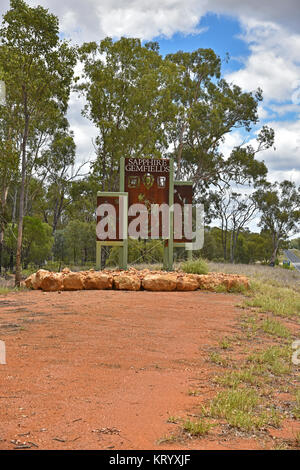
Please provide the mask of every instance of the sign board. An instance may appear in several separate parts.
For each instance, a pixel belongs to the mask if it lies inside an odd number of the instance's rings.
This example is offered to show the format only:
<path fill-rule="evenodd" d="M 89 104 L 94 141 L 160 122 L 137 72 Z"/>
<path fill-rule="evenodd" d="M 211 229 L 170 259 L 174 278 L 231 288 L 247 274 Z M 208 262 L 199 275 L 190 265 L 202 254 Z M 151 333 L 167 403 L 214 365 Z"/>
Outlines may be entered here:
<path fill-rule="evenodd" d="M 122 157 L 120 161 L 120 192 L 99 192 L 97 200 L 97 248 L 96 265 L 99 269 L 101 265 L 101 248 L 107 246 L 119 246 L 119 264 L 122 269 L 127 269 L 128 247 L 128 237 L 148 239 L 164 239 L 164 269 L 172 270 L 174 242 L 178 246 L 183 246 L 191 255 L 190 241 L 184 229 L 186 225 L 185 209 L 192 206 L 192 182 L 186 182 L 174 181 L 174 164 L 173 159 L 155 158 L 142 158 Z M 176 211 L 180 213 L 180 218 L 177 217 Z M 191 210 L 187 213 L 191 215 Z"/>
<path fill-rule="evenodd" d="M 134 204 L 142 204 L 147 207 L 149 215 L 149 228 L 151 223 L 150 216 L 151 205 L 158 204 L 169 204 L 169 186 L 170 164 L 169 159 L 139 158 L 125 158 L 125 190 L 128 194 L 128 204 L 130 208 Z M 162 236 L 162 216 L 160 213 L 159 236 Z M 129 224 L 134 217 L 129 215 L 128 220 Z"/>
<path fill-rule="evenodd" d="M 170 167 L 169 160 L 165 159 L 151 159 L 125 158 L 125 191 L 128 192 L 128 200 L 129 206 L 133 204 L 140 203 L 160 204 L 164 203 L 168 204 L 169 178 Z"/>
<path fill-rule="evenodd" d="M 97 228 L 100 223 L 106 219 L 107 223 L 105 231 L 105 238 L 99 238 L 97 229 L 96 231 L 97 237 L 97 241 L 111 241 L 115 242 L 122 241 L 126 238 L 127 224 L 127 220 L 123 220 L 127 217 L 127 195 L 125 196 L 121 193 L 99 193 L 97 197 Z M 112 219 L 111 224 L 109 219 L 109 215 L 115 215 Z M 108 211 L 105 210 L 106 206 L 110 206 Z M 114 214 L 110 214 L 112 209 L 114 209 Z M 102 209 L 101 214 L 98 209 L 101 207 Z M 110 232 L 110 228 L 111 230 L 111 235 Z"/>

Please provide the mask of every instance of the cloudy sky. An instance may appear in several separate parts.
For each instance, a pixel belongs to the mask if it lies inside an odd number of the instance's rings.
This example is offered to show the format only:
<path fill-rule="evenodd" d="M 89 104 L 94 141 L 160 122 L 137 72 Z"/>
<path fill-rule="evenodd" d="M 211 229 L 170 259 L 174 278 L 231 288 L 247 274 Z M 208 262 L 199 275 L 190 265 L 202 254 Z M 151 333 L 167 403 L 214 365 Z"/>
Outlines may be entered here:
<path fill-rule="evenodd" d="M 261 87 L 264 93 L 264 100 L 259 110 L 261 120 L 259 126 L 253 131 L 252 138 L 264 123 L 273 127 L 276 133 L 275 148 L 265 152 L 259 157 L 264 159 L 269 169 L 269 179 L 273 181 L 285 179 L 291 179 L 300 185 L 300 5 L 298 0 L 250 0 L 246 3 L 239 0 L 151 0 L 66 0 L 27 0 L 28 4 L 35 6 L 39 4 L 48 8 L 59 17 L 61 30 L 64 37 L 70 38 L 77 44 L 87 41 L 98 41 L 107 36 L 118 38 L 122 36 L 138 37 L 144 40 L 155 40 L 159 42 L 163 54 L 180 50 L 191 51 L 200 47 L 212 47 L 223 59 L 228 51 L 231 58 L 228 64 L 224 63 L 223 72 L 226 78 L 248 91 Z M 75 96 L 71 97 L 69 117 L 75 134 L 79 160 L 93 158 L 92 138 L 97 134 L 89 122 L 80 116 L 82 102 Z M 237 145 L 243 137 L 237 132 L 231 132 L 224 145 L 224 152 L 229 152 L 233 145 Z M 0 15 L 9 8 L 9 0 L 1 0 Z"/>

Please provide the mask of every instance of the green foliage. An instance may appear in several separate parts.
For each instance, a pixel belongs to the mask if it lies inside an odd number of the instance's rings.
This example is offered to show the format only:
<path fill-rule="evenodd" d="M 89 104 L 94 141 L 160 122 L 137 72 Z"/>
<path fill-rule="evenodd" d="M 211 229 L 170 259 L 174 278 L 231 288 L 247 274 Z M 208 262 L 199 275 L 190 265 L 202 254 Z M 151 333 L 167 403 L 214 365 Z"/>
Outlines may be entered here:
<path fill-rule="evenodd" d="M 184 263 L 182 263 L 181 268 L 183 272 L 194 274 L 207 274 L 208 272 L 208 265 L 203 259 L 199 258 L 198 259 L 187 261 Z"/>
<path fill-rule="evenodd" d="M 295 394 L 295 398 L 296 400 L 295 405 L 293 409 L 293 415 L 297 418 L 295 419 L 300 419 L 300 389 L 298 389 Z"/>
<path fill-rule="evenodd" d="M 42 266 L 47 259 L 51 256 L 52 248 L 54 241 L 51 228 L 48 224 L 43 222 L 38 217 L 24 216 L 23 235 L 23 247 L 22 251 L 24 269 L 27 269 L 28 265 L 31 263 L 37 266 Z M 5 237 L 5 245 L 9 251 L 7 252 L 6 259 L 4 259 L 4 264 L 8 264 L 8 258 L 10 250 L 15 250 L 17 238 L 17 227 L 9 225 Z"/>
<path fill-rule="evenodd" d="M 269 232 L 263 230 L 260 234 L 256 233 L 252 233 L 247 229 L 245 229 L 240 231 L 235 253 L 235 262 L 247 264 L 259 261 L 266 264 L 272 253 L 272 240 Z M 222 229 L 215 227 L 205 227 L 204 244 L 202 249 L 194 253 L 208 260 L 219 262 L 224 262 L 224 254 L 227 260 L 230 256 L 230 246 L 228 242 L 225 254 L 224 252 L 224 246 L 222 238 Z M 228 239 L 231 239 L 231 231 L 228 231 Z"/>
<path fill-rule="evenodd" d="M 93 223 L 84 222 L 77 220 L 71 220 L 64 230 L 59 232 L 56 238 L 56 255 L 58 260 L 65 261 L 71 261 L 75 264 L 85 264 L 95 258 L 95 224 Z"/>
<path fill-rule="evenodd" d="M 289 338 L 291 333 L 287 327 L 286 327 L 281 323 L 271 318 L 267 318 L 263 321 L 262 326 L 262 328 L 264 332 L 269 334 L 272 335 L 283 338 Z"/>
<path fill-rule="evenodd" d="M 83 44 L 79 50 L 81 60 L 84 64 L 84 82 L 78 85 L 78 90 L 86 95 L 87 104 L 84 109 L 84 114 L 96 125 L 99 134 L 96 140 L 97 150 L 97 159 L 93 166 L 95 174 L 100 178 L 102 190 L 113 190 L 118 188 L 119 177 L 118 168 L 120 156 L 145 157 L 154 156 L 159 157 L 168 147 L 166 128 L 169 121 L 174 119 L 176 107 L 172 99 L 172 90 L 177 81 L 177 75 L 176 66 L 165 60 L 160 56 L 156 48 L 142 45 L 139 39 L 124 37 L 117 41 L 107 38 L 103 40 L 98 44 L 94 43 Z"/>
<path fill-rule="evenodd" d="M 43 264 L 46 259 L 50 256 L 53 244 L 52 229 L 48 224 L 44 223 L 39 219 L 35 217 L 24 216 L 23 241 L 23 262 L 25 268 L 31 262 L 39 266 Z"/>
<path fill-rule="evenodd" d="M 297 250 L 295 251 L 300 251 L 300 237 L 296 238 L 290 241 L 290 248 Z"/>
<path fill-rule="evenodd" d="M 215 378 L 215 382 L 228 387 L 236 387 L 242 383 L 254 385 L 258 384 L 259 380 L 256 374 L 256 371 L 254 367 L 250 367 L 250 368 L 239 371 L 233 371 L 217 377 Z"/>
<path fill-rule="evenodd" d="M 52 133 L 57 120 L 66 112 L 76 60 L 76 50 L 65 41 L 60 40 L 58 18 L 40 5 L 33 9 L 22 0 L 11 0 L 10 9 L 4 14 L 0 34 L 1 41 L 0 48 L 0 66 L 6 86 L 8 103 L 12 105 L 14 110 L 14 121 L 17 128 L 17 135 L 21 165 L 20 174 L 21 179 L 18 214 L 18 231 L 16 255 L 16 275 L 15 282 L 18 287 L 21 281 L 21 259 L 23 244 L 23 219 L 26 210 L 25 201 L 28 176 L 39 169 L 38 160 L 39 151 L 44 137 Z M 12 121 L 11 116 L 7 116 L 8 122 Z M 4 191 L 8 190 L 4 185 Z"/>
<path fill-rule="evenodd" d="M 273 247 L 272 255 L 270 261 L 275 262 L 278 250 L 283 242 L 290 236 L 298 231 L 300 227 L 300 186 L 297 188 L 294 182 L 286 180 L 282 182 L 273 184 L 267 183 L 262 188 L 257 191 L 255 196 L 260 210 L 262 214 L 260 224 L 262 228 L 269 231 L 272 237 Z"/>
<path fill-rule="evenodd" d="M 180 179 L 183 175 L 193 179 L 199 187 L 208 187 L 210 183 L 215 184 L 220 170 L 224 165 L 223 155 L 219 151 L 219 146 L 226 134 L 236 127 L 243 127 L 248 130 L 258 121 L 257 110 L 257 104 L 262 98 L 261 90 L 257 90 L 256 94 L 243 93 L 240 87 L 227 83 L 221 76 L 221 60 L 212 49 L 204 49 L 200 48 L 192 52 L 185 52 L 181 51 L 165 56 L 167 60 L 177 65 L 179 74 L 177 87 L 175 91 L 174 99 L 177 105 L 177 111 L 176 120 L 169 125 L 170 141 L 174 142 L 175 151 L 174 152 L 177 168 L 176 178 Z"/>
<path fill-rule="evenodd" d="M 51 259 L 60 263 L 88 264 L 95 262 L 95 211 L 97 190 L 117 190 L 119 183 L 119 161 L 121 156 L 142 157 L 173 156 L 175 161 L 176 179 L 193 179 L 196 200 L 207 200 L 207 190 L 221 183 L 258 184 L 267 176 L 264 162 L 256 160 L 256 153 L 270 147 L 274 140 L 274 132 L 264 125 L 258 134 L 256 144 L 235 147 L 226 160 L 219 149 L 224 138 L 233 128 L 249 129 L 258 122 L 257 106 L 262 99 L 262 91 L 247 93 L 222 78 L 220 57 L 211 49 L 200 48 L 191 52 L 179 52 L 163 57 L 156 42 L 142 43 L 139 39 L 123 38 L 115 41 L 108 37 L 97 43 L 84 43 L 78 50 L 60 37 L 58 18 L 42 6 L 32 7 L 22 0 L 12 0 L 10 8 L 4 16 L 0 32 L 0 73 L 7 86 L 7 106 L 0 109 L 0 266 L 14 268 L 17 248 L 16 236 L 22 244 L 23 264 L 44 262 Z M 251 263 L 257 261 L 265 262 L 271 257 L 273 230 L 264 222 L 262 234 L 251 234 L 243 224 L 226 229 L 228 238 L 234 240 L 234 253 L 230 252 L 231 243 L 224 244 L 224 230 L 206 227 L 204 247 L 195 255 L 210 260 L 228 260 L 232 254 L 235 262 Z M 73 174 L 76 152 L 73 135 L 65 117 L 71 89 L 74 83 L 74 68 L 78 55 L 83 63 L 84 70 L 81 76 L 76 78 L 77 90 L 86 97 L 86 105 L 82 113 L 96 125 L 98 133 L 95 143 L 96 156 L 89 175 Z M 163 254 L 161 244 L 154 240 L 149 242 L 130 241 L 129 262 L 162 262 Z M 24 241 L 22 237 L 23 215 L 50 225 L 54 239 L 53 252 L 49 252 L 50 240 L 43 227 L 40 238 L 45 237 L 45 249 L 37 240 L 31 241 L 26 234 L 34 222 L 24 222 Z M 108 261 L 110 265 L 117 264 L 119 249 L 111 249 Z M 248 206 L 244 198 L 240 198 L 239 211 L 247 214 Z M 187 272 L 207 272 L 205 267 L 196 267 L 196 262 Z M 286 186 L 281 192 L 287 201 L 291 193 Z"/>

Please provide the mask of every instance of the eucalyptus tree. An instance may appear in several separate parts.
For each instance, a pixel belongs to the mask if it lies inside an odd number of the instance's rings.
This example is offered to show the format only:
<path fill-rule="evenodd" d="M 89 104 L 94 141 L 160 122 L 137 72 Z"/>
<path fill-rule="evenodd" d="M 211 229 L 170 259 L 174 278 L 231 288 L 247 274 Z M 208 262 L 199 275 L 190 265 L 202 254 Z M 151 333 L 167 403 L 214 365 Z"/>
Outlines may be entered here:
<path fill-rule="evenodd" d="M 222 165 L 218 170 L 218 175 L 213 185 L 211 185 L 207 194 L 203 191 L 201 196 L 205 206 L 208 219 L 217 219 L 220 223 L 224 259 L 226 260 L 228 256 L 228 248 L 230 248 L 230 260 L 234 263 L 238 238 L 241 232 L 255 217 L 258 211 L 258 206 L 256 198 L 254 197 L 256 189 L 261 187 L 265 184 L 268 170 L 264 162 L 256 159 L 257 154 L 271 147 L 274 142 L 274 131 L 266 126 L 263 126 L 257 137 L 255 144 L 242 145 L 234 147 L 228 158 L 224 160 Z"/>
<path fill-rule="evenodd" d="M 45 221 L 52 224 L 52 233 L 54 234 L 57 228 L 58 223 L 67 202 L 66 196 L 71 183 L 74 177 L 72 170 L 75 163 L 75 157 L 76 149 L 73 132 L 67 128 L 57 129 L 48 148 L 42 152 L 39 161 L 39 165 L 46 178 L 47 191 L 46 198 L 46 205 L 44 213 Z"/>
<path fill-rule="evenodd" d="M 221 75 L 221 60 L 212 49 L 199 49 L 192 52 L 186 52 L 180 51 L 166 56 L 166 60 L 170 61 L 178 66 L 179 80 L 174 99 L 177 106 L 176 120 L 168 126 L 169 139 L 173 144 L 173 154 L 176 161 L 177 172 L 176 177 L 180 179 L 186 177 L 194 181 L 195 185 L 200 184 L 201 188 L 206 187 L 218 181 L 220 172 L 223 168 L 224 158 L 220 150 L 220 145 L 228 133 L 235 129 L 242 129 L 250 132 L 252 126 L 258 122 L 257 105 L 262 99 L 262 91 L 259 89 L 252 93 L 243 92 L 239 86 L 228 83 Z"/>
<path fill-rule="evenodd" d="M 96 159 L 93 166 L 94 171 L 99 177 L 103 190 L 114 189 L 118 188 L 118 164 L 121 156 L 141 157 L 160 157 L 168 149 L 168 141 L 166 131 L 167 124 L 174 119 L 176 111 L 176 105 L 173 100 L 173 92 L 178 76 L 177 66 L 163 59 L 158 51 L 157 43 L 149 43 L 143 46 L 139 39 L 123 38 L 114 42 L 111 38 L 107 38 L 98 43 L 86 43 L 79 49 L 80 57 L 84 65 L 83 77 L 77 89 L 86 97 L 86 105 L 82 113 L 93 122 L 97 129 L 98 133 L 95 143 L 96 153 Z"/>
<path fill-rule="evenodd" d="M 238 239 L 240 234 L 255 217 L 258 211 L 258 203 L 253 194 L 242 193 L 225 185 L 217 191 L 210 194 L 209 201 L 211 205 L 211 217 L 219 220 L 221 227 L 221 239 L 223 250 L 223 255 L 225 261 L 227 259 L 229 250 L 231 263 L 234 263 Z"/>
<path fill-rule="evenodd" d="M 260 225 L 263 230 L 268 230 L 272 238 L 272 254 L 270 260 L 271 264 L 275 263 L 278 251 L 283 242 L 287 240 L 291 236 L 299 233 L 300 227 L 300 185 L 298 188 L 294 182 L 286 180 L 280 183 L 277 182 L 273 184 L 267 183 L 256 192 L 256 200 L 261 213 Z"/>
<path fill-rule="evenodd" d="M 66 42 L 59 38 L 59 27 L 58 18 L 42 7 L 31 8 L 22 0 L 11 0 L 9 10 L 5 13 L 0 31 L 0 66 L 4 73 L 4 79 L 12 100 L 17 108 L 20 125 L 21 148 L 20 167 L 21 182 L 19 204 L 17 253 L 16 254 L 16 285 L 20 285 L 21 277 L 21 260 L 26 175 L 28 162 L 28 141 L 38 124 L 50 115 L 53 120 L 66 110 L 73 76 L 73 71 L 76 61 L 76 51 Z"/>
<path fill-rule="evenodd" d="M 5 99 L 0 104 L 0 204 L 0 276 L 2 269 L 2 256 L 5 230 L 9 222 L 8 203 L 9 192 L 13 185 L 15 185 L 18 179 L 18 167 L 20 151 L 20 145 L 18 127 L 18 117 L 14 103 L 12 102 L 8 93 L 5 93 Z M 4 74 L 0 72 L 0 79 Z"/>

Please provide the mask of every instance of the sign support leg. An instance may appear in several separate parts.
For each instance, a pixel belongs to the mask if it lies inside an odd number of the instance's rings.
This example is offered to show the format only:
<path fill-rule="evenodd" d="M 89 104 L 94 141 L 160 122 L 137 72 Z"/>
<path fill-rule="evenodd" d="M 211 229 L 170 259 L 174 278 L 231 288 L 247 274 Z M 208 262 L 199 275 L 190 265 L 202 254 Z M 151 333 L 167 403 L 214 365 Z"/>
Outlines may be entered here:
<path fill-rule="evenodd" d="M 96 270 L 101 270 L 101 242 L 97 241 L 96 244 Z"/>
<path fill-rule="evenodd" d="M 123 209 L 124 218 L 123 223 L 123 245 L 119 249 L 119 265 L 120 269 L 127 270 L 128 256 L 128 202 L 127 198 Z M 125 158 L 121 156 L 120 161 L 120 182 L 119 187 L 120 192 L 125 192 Z"/>
<path fill-rule="evenodd" d="M 173 206 L 174 202 L 174 163 L 173 159 L 170 159 L 170 163 L 169 186 L 169 219 L 170 225 L 169 230 L 168 253 L 168 270 L 172 271 L 173 267 L 173 263 L 174 241 L 174 210 Z"/>

